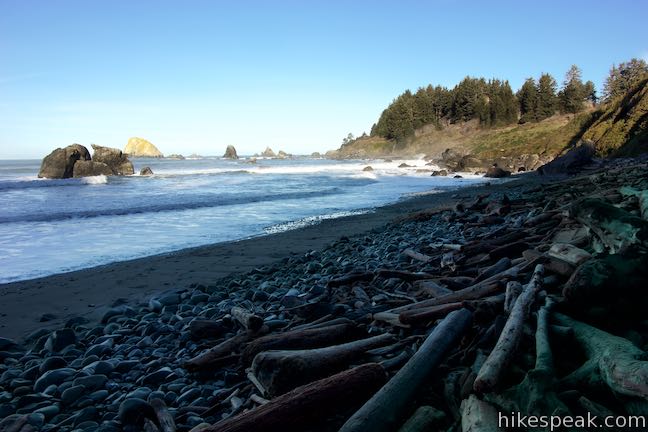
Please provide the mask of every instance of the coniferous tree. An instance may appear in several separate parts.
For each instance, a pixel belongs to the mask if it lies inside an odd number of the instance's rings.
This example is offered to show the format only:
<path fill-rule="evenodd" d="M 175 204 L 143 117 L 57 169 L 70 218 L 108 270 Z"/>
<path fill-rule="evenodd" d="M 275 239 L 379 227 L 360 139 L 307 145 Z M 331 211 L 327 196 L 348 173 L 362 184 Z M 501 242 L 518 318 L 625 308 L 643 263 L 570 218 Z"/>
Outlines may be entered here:
<path fill-rule="evenodd" d="M 603 95 L 604 101 L 608 101 L 626 93 L 638 80 L 648 72 L 648 64 L 642 59 L 633 58 L 630 61 L 622 63 L 617 67 L 613 65 L 604 84 Z"/>
<path fill-rule="evenodd" d="M 518 92 L 517 97 L 519 102 L 520 116 L 520 123 L 532 122 L 537 120 L 537 115 L 536 111 L 538 106 L 538 88 L 534 79 L 529 77 L 524 83 Z"/>
<path fill-rule="evenodd" d="M 583 103 L 586 96 L 585 91 L 585 87 L 582 81 L 580 69 L 576 65 L 572 65 L 566 75 L 563 87 L 559 94 L 560 110 L 565 113 L 576 113 L 581 111 L 584 107 Z"/>
<path fill-rule="evenodd" d="M 583 91 L 584 89 L 585 100 L 593 104 L 596 104 L 598 99 L 595 86 L 593 82 L 589 79 L 584 85 Z"/>
<path fill-rule="evenodd" d="M 557 107 L 557 98 L 556 93 L 557 85 L 555 79 L 549 74 L 543 72 L 538 81 L 538 96 L 536 110 L 536 119 L 539 121 L 549 117 L 555 114 Z"/>

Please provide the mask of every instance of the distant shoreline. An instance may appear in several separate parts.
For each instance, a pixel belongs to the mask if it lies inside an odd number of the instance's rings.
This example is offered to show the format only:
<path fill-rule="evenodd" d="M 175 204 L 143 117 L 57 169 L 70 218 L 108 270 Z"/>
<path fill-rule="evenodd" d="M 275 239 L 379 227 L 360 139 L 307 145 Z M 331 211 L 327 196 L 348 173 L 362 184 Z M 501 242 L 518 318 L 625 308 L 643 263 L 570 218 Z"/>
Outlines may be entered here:
<path fill-rule="evenodd" d="M 189 248 L 167 253 L 113 263 L 29 280 L 0 284 L 0 336 L 18 339 L 40 328 L 56 328 L 72 317 L 82 316 L 95 323 L 116 300 L 121 299 L 131 304 L 147 300 L 153 295 L 172 289 L 188 288 L 192 283 L 211 284 L 228 275 L 247 272 L 259 267 L 272 264 L 292 255 L 300 255 L 312 250 L 319 250 L 343 236 L 354 236 L 383 227 L 391 221 L 407 213 L 451 205 L 457 201 L 457 196 L 466 198 L 499 190 L 513 190 L 538 180 L 534 174 L 528 174 L 511 181 L 495 181 L 476 186 L 468 186 L 428 195 L 408 197 L 396 203 L 376 208 L 375 212 L 325 220 L 317 224 L 283 232 L 240 240 Z M 38 321 L 45 314 L 52 314 L 56 317 L 46 322 Z"/>

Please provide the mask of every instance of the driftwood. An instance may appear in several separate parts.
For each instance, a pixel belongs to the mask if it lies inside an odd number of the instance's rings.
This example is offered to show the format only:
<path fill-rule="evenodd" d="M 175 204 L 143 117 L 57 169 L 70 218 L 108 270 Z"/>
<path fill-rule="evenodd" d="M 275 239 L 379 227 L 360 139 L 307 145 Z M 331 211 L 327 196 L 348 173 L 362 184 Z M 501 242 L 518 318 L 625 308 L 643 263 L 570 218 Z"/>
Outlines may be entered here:
<path fill-rule="evenodd" d="M 591 258 L 591 254 L 584 250 L 570 244 L 564 243 L 554 243 L 547 253 L 548 256 L 560 259 L 576 267 Z"/>
<path fill-rule="evenodd" d="M 366 431 L 377 432 L 394 430 L 399 423 L 408 405 L 420 386 L 424 385 L 431 372 L 439 365 L 448 350 L 452 348 L 459 338 L 470 326 L 472 315 L 466 308 L 450 313 L 431 333 L 411 359 L 366 403 L 341 427 L 340 432 L 355 432 Z"/>
<path fill-rule="evenodd" d="M 504 431 L 499 426 L 498 412 L 496 408 L 487 402 L 480 400 L 473 394 L 461 402 L 461 428 L 462 432 L 491 432 Z"/>
<path fill-rule="evenodd" d="M 603 383 L 618 394 L 630 396 L 648 397 L 648 361 L 644 361 L 647 354 L 628 340 L 611 334 L 561 314 L 555 313 L 554 320 L 560 325 L 573 328 L 575 340 L 581 345 L 588 359 L 582 366 L 561 380 L 561 384 L 566 388 L 581 387 L 595 387 Z"/>
<path fill-rule="evenodd" d="M 506 289 L 504 307 L 504 311 L 508 314 L 510 313 L 517 299 L 523 290 L 523 286 L 517 281 L 509 281 L 507 284 Z"/>
<path fill-rule="evenodd" d="M 437 409 L 430 406 L 420 406 L 414 413 L 401 427 L 397 432 L 426 432 L 435 429 L 435 426 L 445 418 L 445 413 Z"/>
<path fill-rule="evenodd" d="M 424 263 L 429 263 L 432 259 L 430 256 L 420 253 L 408 248 L 403 251 L 403 255 L 407 256 L 415 260 L 420 261 Z"/>
<path fill-rule="evenodd" d="M 453 291 L 440 285 L 433 280 L 421 280 L 414 282 L 414 288 L 420 290 L 424 292 L 432 297 L 440 297 L 440 296 L 452 293 Z"/>
<path fill-rule="evenodd" d="M 270 396 L 275 396 L 291 390 L 296 387 L 337 372 L 370 349 L 385 345 L 394 341 L 393 335 L 383 334 L 377 336 L 344 344 L 309 350 L 281 350 L 261 352 L 255 356 L 252 365 L 252 373 Z"/>
<path fill-rule="evenodd" d="M 259 332 L 244 331 L 224 341 L 212 348 L 185 362 L 184 367 L 190 371 L 196 371 L 214 368 L 220 365 L 231 358 L 232 353 L 239 350 L 240 346 L 244 343 L 252 339 L 265 333 L 266 327 L 262 327 Z"/>
<path fill-rule="evenodd" d="M 231 312 L 232 317 L 247 329 L 253 331 L 258 331 L 263 325 L 263 320 L 262 318 L 243 308 L 234 306 L 236 307 L 232 307 Z"/>
<path fill-rule="evenodd" d="M 487 279 L 508 269 L 511 267 L 511 261 L 508 257 L 503 257 L 493 265 L 484 269 L 477 277 L 474 282 L 478 282 Z"/>
<path fill-rule="evenodd" d="M 327 283 L 328 288 L 333 288 L 347 285 L 351 285 L 356 282 L 362 281 L 369 282 L 373 280 L 375 276 L 375 274 L 371 272 L 364 272 L 360 273 L 350 273 L 344 276 L 332 279 Z"/>
<path fill-rule="evenodd" d="M 234 417 L 222 421 L 203 430 L 207 432 L 246 432 L 251 431 L 262 432 L 289 431 L 303 431 L 315 424 L 321 424 L 323 419 L 350 409 L 365 401 L 372 393 L 384 383 L 386 378 L 385 373 L 380 365 L 373 363 L 357 367 L 295 389 L 290 392 L 271 400 L 263 405 Z"/>
<path fill-rule="evenodd" d="M 481 393 L 491 391 L 498 383 L 506 367 L 511 361 L 523 332 L 523 325 L 529 313 L 530 308 L 540 287 L 544 269 L 542 265 L 537 265 L 531 280 L 517 299 L 504 328 L 495 347 L 480 370 L 474 384 L 474 388 L 476 392 Z"/>
<path fill-rule="evenodd" d="M 176 426 L 173 417 L 170 413 L 166 405 L 162 399 L 157 398 L 153 398 L 150 403 L 157 418 L 159 425 L 159 430 L 162 432 L 176 432 Z"/>
<path fill-rule="evenodd" d="M 399 321 L 404 324 L 411 325 L 417 325 L 426 324 L 430 322 L 443 317 L 449 313 L 462 307 L 462 302 L 454 302 L 456 303 L 451 303 L 433 306 L 427 308 L 415 309 L 401 312 L 399 315 Z"/>
<path fill-rule="evenodd" d="M 295 330 L 282 333 L 272 334 L 261 337 L 249 343 L 242 353 L 242 360 L 245 365 L 250 364 L 256 355 L 261 352 L 270 350 L 303 349 L 318 348 L 336 343 L 342 342 L 352 338 L 355 334 L 351 331 L 354 327 L 349 320 L 348 322 L 324 327 L 309 328 L 301 330 Z"/>
<path fill-rule="evenodd" d="M 198 319 L 194 319 L 189 323 L 188 327 L 190 335 L 195 339 L 215 338 L 221 336 L 230 329 L 221 321 Z"/>
<path fill-rule="evenodd" d="M 571 216 L 588 227 L 594 232 L 611 253 L 622 253 L 631 248 L 639 248 L 645 251 L 648 247 L 648 221 L 644 220 L 610 204 L 604 202 L 598 199 L 588 198 L 574 203 L 570 210 Z"/>
<path fill-rule="evenodd" d="M 434 277 L 433 275 L 426 273 L 412 272 L 399 270 L 385 269 L 378 269 L 378 276 L 387 279 L 392 278 L 396 278 L 411 282 L 423 279 L 430 279 Z"/>

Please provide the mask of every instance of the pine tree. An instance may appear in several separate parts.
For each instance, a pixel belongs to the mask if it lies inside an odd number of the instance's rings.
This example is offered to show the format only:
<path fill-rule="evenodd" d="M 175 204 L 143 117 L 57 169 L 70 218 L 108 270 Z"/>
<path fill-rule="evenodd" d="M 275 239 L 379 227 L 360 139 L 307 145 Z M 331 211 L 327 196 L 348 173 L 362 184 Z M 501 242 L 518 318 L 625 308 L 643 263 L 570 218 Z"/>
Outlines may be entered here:
<path fill-rule="evenodd" d="M 606 102 L 619 96 L 626 94 L 629 89 L 644 75 L 648 72 L 648 64 L 642 59 L 633 58 L 630 61 L 619 64 L 618 68 L 613 65 L 605 82 L 603 92 L 603 98 Z"/>
<path fill-rule="evenodd" d="M 528 78 L 517 93 L 517 97 L 519 102 L 519 108 L 521 116 L 519 122 L 522 123 L 537 121 L 538 97 L 539 99 L 538 90 L 535 80 L 532 78 Z"/>
<path fill-rule="evenodd" d="M 557 98 L 556 93 L 557 85 L 555 79 L 549 74 L 543 72 L 538 81 L 538 89 L 537 94 L 538 94 L 536 110 L 536 119 L 539 121 L 552 116 L 555 114 L 557 106 Z"/>
<path fill-rule="evenodd" d="M 596 89 L 594 83 L 590 80 L 589 80 L 584 84 L 584 88 L 583 88 L 586 101 L 596 105 L 598 98 L 596 93 Z"/>
<path fill-rule="evenodd" d="M 567 73 L 563 84 L 563 88 L 559 94 L 560 108 L 563 113 L 576 113 L 581 111 L 584 107 L 583 103 L 586 97 L 584 84 L 582 82 L 580 69 L 576 65 L 572 65 Z"/>

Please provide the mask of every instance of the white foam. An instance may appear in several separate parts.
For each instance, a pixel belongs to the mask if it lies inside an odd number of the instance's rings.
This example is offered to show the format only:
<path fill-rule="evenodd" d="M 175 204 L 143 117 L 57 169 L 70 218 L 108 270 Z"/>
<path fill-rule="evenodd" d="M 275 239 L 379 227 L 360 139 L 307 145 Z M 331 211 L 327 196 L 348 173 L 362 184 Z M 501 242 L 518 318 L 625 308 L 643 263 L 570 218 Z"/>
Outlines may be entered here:
<path fill-rule="evenodd" d="M 107 176 L 103 175 L 97 175 L 99 176 L 94 176 L 84 177 L 81 179 L 81 183 L 92 185 L 107 184 L 108 180 Z"/>

